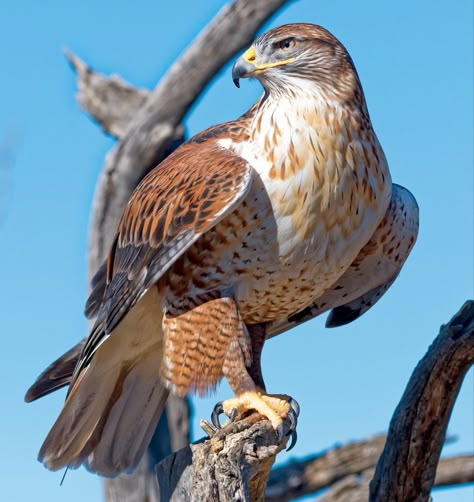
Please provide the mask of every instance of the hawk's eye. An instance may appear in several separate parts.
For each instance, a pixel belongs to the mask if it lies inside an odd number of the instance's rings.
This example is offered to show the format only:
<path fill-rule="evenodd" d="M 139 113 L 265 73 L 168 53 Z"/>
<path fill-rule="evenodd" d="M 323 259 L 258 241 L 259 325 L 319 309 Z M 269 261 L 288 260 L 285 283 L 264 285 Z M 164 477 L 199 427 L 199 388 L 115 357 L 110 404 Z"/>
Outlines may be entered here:
<path fill-rule="evenodd" d="M 275 47 L 279 49 L 285 50 L 290 49 L 296 47 L 297 43 L 296 39 L 292 37 L 281 40 L 282 41 L 276 42 Z"/>

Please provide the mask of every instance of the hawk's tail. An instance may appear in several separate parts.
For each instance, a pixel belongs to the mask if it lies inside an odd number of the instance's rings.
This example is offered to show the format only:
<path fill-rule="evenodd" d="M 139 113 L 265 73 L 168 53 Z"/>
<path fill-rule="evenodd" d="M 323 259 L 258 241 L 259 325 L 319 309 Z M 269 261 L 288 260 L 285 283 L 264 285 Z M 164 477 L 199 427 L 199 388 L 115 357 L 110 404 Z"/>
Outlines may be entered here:
<path fill-rule="evenodd" d="M 28 390 L 25 396 L 25 401 L 30 402 L 44 396 L 69 384 L 86 340 L 82 340 L 50 365 L 41 373 L 34 383 Z"/>
<path fill-rule="evenodd" d="M 38 457 L 48 468 L 55 470 L 67 466 L 75 468 L 83 464 L 90 470 L 105 476 L 115 476 L 122 472 L 133 470 L 143 455 L 150 441 L 166 402 L 169 393 L 160 379 L 160 367 L 163 355 L 163 340 L 160 310 L 149 304 L 150 297 L 148 293 L 96 350 L 89 364 L 79 373 L 70 390 L 63 409 L 44 442 Z"/>

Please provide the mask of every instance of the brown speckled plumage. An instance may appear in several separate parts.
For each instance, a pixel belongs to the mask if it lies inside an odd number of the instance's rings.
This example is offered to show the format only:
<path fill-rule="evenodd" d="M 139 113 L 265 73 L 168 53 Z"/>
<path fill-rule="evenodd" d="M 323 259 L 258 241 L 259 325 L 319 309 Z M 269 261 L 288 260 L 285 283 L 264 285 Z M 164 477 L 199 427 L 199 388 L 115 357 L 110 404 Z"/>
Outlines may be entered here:
<path fill-rule="evenodd" d="M 170 390 L 182 395 L 194 390 L 204 394 L 225 376 L 237 397 L 228 406 L 258 409 L 277 426 L 288 409 L 266 394 L 260 367 L 260 356 L 264 339 L 333 307 L 333 325 L 342 324 L 366 311 L 392 282 L 414 243 L 393 229 L 410 221 L 410 238 L 416 239 L 417 219 L 410 198 L 392 186 L 386 159 L 372 128 L 363 93 L 354 65 L 345 48 L 327 31 L 311 24 L 281 26 L 261 36 L 233 67 L 233 80 L 256 75 L 266 91 L 260 100 L 240 119 L 213 127 L 195 136 L 172 154 L 139 184 L 125 210 L 106 265 L 99 272 L 85 312 L 98 318 L 89 337 L 76 351 L 78 360 L 65 406 L 40 451 L 40 458 L 50 469 L 83 464 L 92 470 L 109 476 L 134 467 L 145 447 Z M 53 372 L 62 376 L 56 383 L 47 371 L 26 397 L 33 399 L 48 392 L 49 374 L 52 390 L 65 382 L 57 362 Z M 405 202 L 411 207 L 408 215 L 398 208 Z M 349 312 L 337 310 L 348 304 Z"/>

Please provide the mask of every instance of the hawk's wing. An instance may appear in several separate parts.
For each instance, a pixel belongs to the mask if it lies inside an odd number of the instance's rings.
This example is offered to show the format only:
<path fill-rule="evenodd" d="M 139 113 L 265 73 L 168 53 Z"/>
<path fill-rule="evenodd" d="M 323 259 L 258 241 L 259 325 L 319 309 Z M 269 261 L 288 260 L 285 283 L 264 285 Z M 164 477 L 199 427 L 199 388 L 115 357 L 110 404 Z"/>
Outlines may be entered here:
<path fill-rule="evenodd" d="M 408 190 L 399 185 L 393 184 L 392 191 L 392 198 L 387 213 L 370 240 L 362 249 L 354 261 L 333 287 L 320 297 L 311 305 L 287 319 L 270 323 L 267 329 L 267 338 L 274 336 L 302 323 L 314 318 L 332 309 L 326 323 L 326 327 L 334 327 L 343 325 L 353 321 L 369 310 L 385 293 L 394 282 L 409 254 L 417 238 L 419 222 L 419 215 L 418 206 L 414 197 Z"/>
<path fill-rule="evenodd" d="M 374 306 L 390 287 L 398 276 L 396 275 L 379 286 L 376 287 L 352 301 L 333 308 L 329 314 L 326 321 L 326 327 L 329 328 L 343 326 L 357 319 Z"/>
<path fill-rule="evenodd" d="M 73 381 L 83 367 L 87 365 L 98 346 L 106 339 L 121 320 L 143 295 L 201 235 L 207 231 L 233 210 L 246 195 L 251 183 L 253 169 L 245 160 L 211 140 L 200 143 L 198 149 L 196 143 L 186 143 L 168 157 L 142 181 L 134 192 L 124 212 L 108 258 L 106 270 L 106 286 L 103 292 L 103 298 L 99 301 L 100 291 L 95 298 L 96 305 L 89 310 L 98 314 L 95 326 L 87 339 L 73 377 Z M 102 269 L 98 273 L 95 286 L 100 290 Z"/>

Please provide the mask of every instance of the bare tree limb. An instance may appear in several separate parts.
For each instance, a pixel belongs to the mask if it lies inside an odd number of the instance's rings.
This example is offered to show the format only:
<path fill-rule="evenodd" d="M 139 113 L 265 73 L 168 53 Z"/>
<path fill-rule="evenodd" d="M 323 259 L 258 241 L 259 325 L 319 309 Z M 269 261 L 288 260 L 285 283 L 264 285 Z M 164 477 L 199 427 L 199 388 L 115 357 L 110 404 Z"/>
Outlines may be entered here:
<path fill-rule="evenodd" d="M 442 487 L 458 485 L 474 482 L 474 455 L 460 455 L 440 459 L 436 472 L 434 487 Z"/>
<path fill-rule="evenodd" d="M 318 502 L 367 502 L 369 489 L 369 484 L 374 472 L 374 469 L 369 469 L 357 475 L 353 474 L 342 479 L 334 483 L 328 491 L 322 496 L 318 498 Z"/>
<path fill-rule="evenodd" d="M 374 478 L 370 485 L 370 500 L 375 502 L 408 500 L 413 501 L 427 501 L 435 478 L 436 468 L 445 436 L 448 422 L 456 399 L 464 377 L 474 361 L 474 301 L 468 301 L 447 325 L 442 326 L 439 334 L 423 358 L 416 367 L 391 421 L 386 444 L 377 466 Z"/>
<path fill-rule="evenodd" d="M 358 475 L 352 474 L 334 483 L 328 491 L 322 496 L 318 498 L 318 502 L 367 502 L 369 495 L 369 485 L 374 473 L 374 469 L 368 469 Z M 441 459 L 437 468 L 434 487 L 442 487 L 459 485 L 474 482 L 474 455 L 461 455 Z"/>
<path fill-rule="evenodd" d="M 212 439 L 202 440 L 171 455 L 157 465 L 157 476 L 162 500 L 181 501 L 262 500 L 268 474 L 276 455 L 282 448 L 268 422 L 260 419 L 257 413 L 248 418 L 230 425 L 219 431 L 206 428 Z M 369 494 L 369 483 L 373 476 L 378 458 L 387 436 L 381 435 L 327 450 L 323 454 L 300 461 L 295 461 L 271 471 L 264 499 L 270 502 L 284 502 L 325 489 L 330 488 L 318 501 L 325 502 L 367 502 Z M 435 486 L 449 486 L 474 482 L 474 455 L 461 455 L 442 459 L 439 463 L 436 475 Z"/>
<path fill-rule="evenodd" d="M 378 435 L 362 441 L 350 443 L 330 449 L 319 455 L 312 456 L 303 460 L 292 461 L 285 465 L 274 469 L 270 474 L 265 499 L 269 502 L 282 502 L 292 500 L 298 497 L 319 491 L 352 474 L 358 475 L 367 468 L 374 468 L 385 443 L 386 435 Z"/>
<path fill-rule="evenodd" d="M 267 420 L 262 420 L 259 414 L 254 413 L 249 417 L 225 426 L 222 430 L 212 431 L 210 424 L 206 424 L 206 430 L 211 430 L 211 439 L 195 443 L 173 454 L 157 465 L 157 475 L 161 500 L 180 502 L 194 501 L 215 502 L 234 500 L 258 502 L 264 499 L 265 486 L 268 475 L 277 453 L 285 447 L 286 439 L 279 445 L 277 435 Z M 285 420 L 285 425 L 287 432 L 289 428 L 289 420 Z"/>
<path fill-rule="evenodd" d="M 312 456 L 303 460 L 294 460 L 283 466 L 273 469 L 270 474 L 267 486 L 266 497 L 266 502 L 286 502 L 321 490 L 330 487 L 329 491 L 319 498 L 317 502 L 350 502 L 367 501 L 369 494 L 369 484 L 374 474 L 377 461 L 382 451 L 386 439 L 386 435 L 379 435 L 360 441 L 332 448 L 319 455 Z M 434 486 L 439 487 L 456 485 L 474 482 L 474 455 L 460 455 L 441 459 L 438 465 Z"/>
<path fill-rule="evenodd" d="M 87 112 L 101 125 L 105 132 L 119 139 L 123 138 L 127 129 L 133 118 L 148 98 L 150 91 L 133 87 L 116 75 L 108 77 L 94 71 L 83 61 L 67 49 L 65 53 L 68 60 L 76 73 L 78 90 L 76 98 L 80 106 Z"/>

